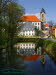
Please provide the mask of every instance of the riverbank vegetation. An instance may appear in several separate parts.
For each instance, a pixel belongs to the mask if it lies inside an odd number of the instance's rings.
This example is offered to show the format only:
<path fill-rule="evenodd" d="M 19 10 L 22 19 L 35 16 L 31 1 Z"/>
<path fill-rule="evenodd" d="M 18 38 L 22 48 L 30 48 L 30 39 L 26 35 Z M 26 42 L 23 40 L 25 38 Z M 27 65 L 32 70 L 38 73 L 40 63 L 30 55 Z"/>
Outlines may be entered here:
<path fill-rule="evenodd" d="M 55 62 L 56 60 L 56 42 L 53 42 L 49 40 L 45 40 L 45 44 L 44 44 L 43 48 L 49 55 L 52 59 L 54 59 Z"/>

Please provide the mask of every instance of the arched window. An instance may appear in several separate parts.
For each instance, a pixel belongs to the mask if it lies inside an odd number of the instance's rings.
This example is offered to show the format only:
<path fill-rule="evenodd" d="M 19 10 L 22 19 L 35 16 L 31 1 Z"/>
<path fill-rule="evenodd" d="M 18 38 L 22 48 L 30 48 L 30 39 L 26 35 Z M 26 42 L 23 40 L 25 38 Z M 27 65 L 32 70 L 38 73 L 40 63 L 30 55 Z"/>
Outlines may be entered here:
<path fill-rule="evenodd" d="M 42 17 L 44 17 L 44 14 L 42 14 Z"/>

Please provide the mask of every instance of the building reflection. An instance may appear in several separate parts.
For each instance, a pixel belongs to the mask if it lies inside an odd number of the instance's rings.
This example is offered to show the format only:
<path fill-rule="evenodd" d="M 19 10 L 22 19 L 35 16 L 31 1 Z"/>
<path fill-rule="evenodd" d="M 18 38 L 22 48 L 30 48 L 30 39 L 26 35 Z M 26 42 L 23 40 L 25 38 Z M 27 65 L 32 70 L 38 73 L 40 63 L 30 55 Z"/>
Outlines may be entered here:
<path fill-rule="evenodd" d="M 41 55 L 41 47 L 37 48 L 36 49 L 36 44 L 34 43 L 17 43 L 16 45 L 17 49 L 17 53 L 21 55 L 29 56 L 34 55 Z"/>
<path fill-rule="evenodd" d="M 39 58 L 40 58 L 40 62 L 43 64 L 47 63 L 46 62 L 46 55 L 44 51 L 43 52 L 42 48 L 37 46 L 37 44 L 33 43 L 17 43 L 15 47 L 17 47 L 17 54 L 24 56 L 28 56 L 23 59 L 26 60 L 30 60 L 28 61 L 33 60 L 34 60 L 34 61 L 38 59 Z"/>

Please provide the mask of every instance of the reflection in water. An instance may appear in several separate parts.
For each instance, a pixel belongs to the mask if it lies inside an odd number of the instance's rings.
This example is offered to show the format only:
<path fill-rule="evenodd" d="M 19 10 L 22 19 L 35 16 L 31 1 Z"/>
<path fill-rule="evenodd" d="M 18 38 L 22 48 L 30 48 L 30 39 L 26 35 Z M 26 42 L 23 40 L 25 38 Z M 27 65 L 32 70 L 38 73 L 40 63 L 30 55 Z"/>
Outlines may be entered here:
<path fill-rule="evenodd" d="M 41 56 L 40 60 L 42 64 L 45 64 L 46 62 L 46 53 L 44 51 L 43 54 Z"/>
<path fill-rule="evenodd" d="M 24 56 L 28 56 L 29 57 L 25 57 L 24 60 L 38 60 L 36 59 L 40 56 L 41 56 L 40 60 L 41 59 L 40 61 L 43 63 L 41 64 L 45 64 L 46 60 L 45 62 L 45 55 L 46 54 L 42 53 L 41 47 L 39 47 L 34 43 L 18 43 L 17 46 L 17 53 L 19 53 L 19 54 Z"/>
<path fill-rule="evenodd" d="M 46 56 L 46 63 L 44 64 L 43 65 L 40 61 L 40 57 L 35 61 L 24 61 L 25 65 L 27 66 L 25 70 L 25 72 L 26 70 L 25 75 L 43 75 L 41 74 L 46 75 L 53 75 L 54 74 L 55 75 L 56 71 L 56 66 L 52 60 L 53 59 L 49 59 L 51 58 L 47 55 Z"/>
<path fill-rule="evenodd" d="M 43 74 L 43 75 L 53 75 L 53 73 L 56 73 L 56 64 L 54 64 L 54 62 L 52 60 L 46 53 L 41 50 L 41 47 L 38 48 L 38 46 L 36 47 L 36 44 L 35 43 L 19 43 L 19 44 L 17 44 L 17 51 L 18 53 L 23 54 L 23 57 L 25 55 L 25 58 L 24 58 L 24 64 L 25 64 L 26 68 L 25 68 L 25 75 L 42 75 Z M 32 56 L 31 55 L 32 55 Z M 55 75 L 55 74 L 54 75 Z"/>
<path fill-rule="evenodd" d="M 36 44 L 34 43 L 19 43 L 16 45 L 17 49 L 17 53 L 22 54 L 20 55 L 28 56 L 35 55 L 38 54 L 36 55 L 41 55 L 41 47 L 37 48 L 36 49 Z"/>

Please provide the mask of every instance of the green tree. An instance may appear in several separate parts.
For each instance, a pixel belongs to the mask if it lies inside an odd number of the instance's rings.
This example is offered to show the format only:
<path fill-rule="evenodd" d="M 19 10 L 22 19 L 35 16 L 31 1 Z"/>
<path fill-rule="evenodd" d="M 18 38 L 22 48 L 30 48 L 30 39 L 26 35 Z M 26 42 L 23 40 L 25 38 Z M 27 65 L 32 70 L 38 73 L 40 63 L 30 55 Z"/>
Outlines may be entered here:
<path fill-rule="evenodd" d="M 12 64 L 16 61 L 14 60 L 13 62 L 12 59 L 16 59 L 14 57 L 16 53 L 16 49 L 15 51 L 14 46 L 15 42 L 14 44 L 15 39 L 14 38 L 16 37 L 17 33 L 19 30 L 18 31 L 19 27 L 18 29 L 19 25 L 17 22 L 17 20 L 21 19 L 20 18 L 24 13 L 24 8 L 20 5 L 14 2 L 9 2 L 11 3 L 7 3 L 7 12 L 6 10 L 7 16 L 6 14 L 7 18 L 8 21 L 6 22 L 8 22 L 6 26 L 5 24 L 5 30 L 7 34 L 8 38 L 7 36 L 7 48 L 6 46 L 7 50 L 9 59 L 10 57 L 9 61 L 12 61 Z"/>
<path fill-rule="evenodd" d="M 17 21 L 21 19 L 20 18 L 25 12 L 24 8 L 19 4 L 15 3 L 15 1 L 13 0 L 14 1 L 9 0 L 11 1 L 7 0 L 1 0 L 0 10 L 1 8 L 0 13 L 0 34 L 1 32 L 0 43 L 1 41 L 2 45 L 7 44 L 5 45 L 6 49 L 6 55 L 7 53 L 6 59 L 8 62 L 6 63 L 10 62 L 8 63 L 12 63 L 12 66 L 16 59 L 15 55 L 16 57 L 15 53 L 16 55 L 16 51 L 14 47 L 15 42 L 14 44 L 15 40 L 16 35 L 17 37 L 17 32 L 18 32 L 20 28 L 19 29 L 19 25 Z M 5 41 L 5 43 L 2 42 L 3 38 Z M 5 39 L 3 37 L 4 35 Z M 0 45 L 1 47 L 1 43 Z M 13 62 L 12 60 L 13 58 Z M 2 37 L 2 35 L 3 35 L 3 36 Z M 15 59 L 15 60 L 14 61 L 14 59 Z"/>

